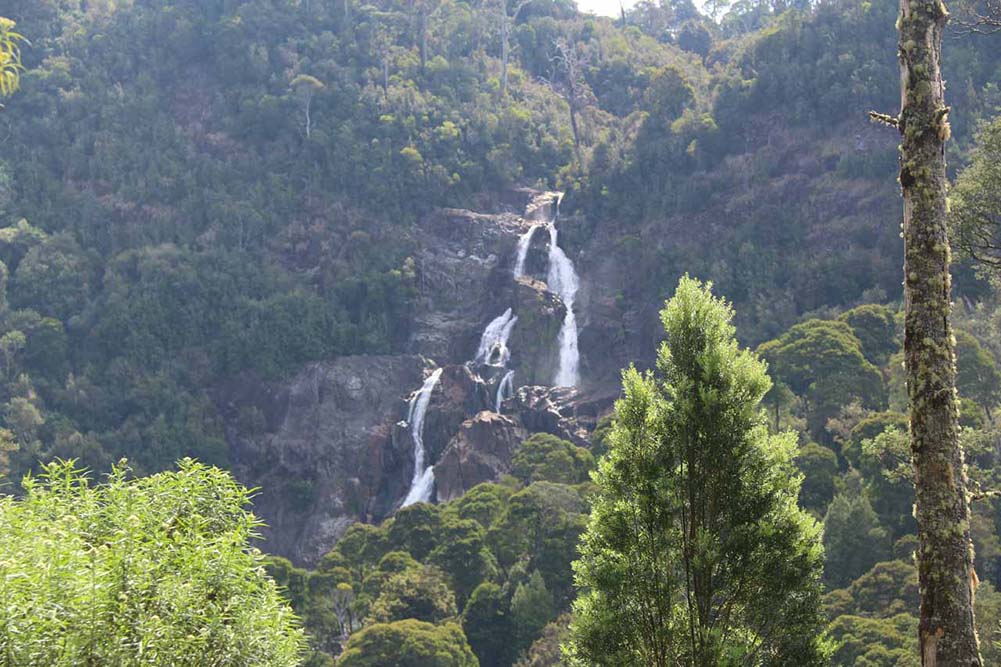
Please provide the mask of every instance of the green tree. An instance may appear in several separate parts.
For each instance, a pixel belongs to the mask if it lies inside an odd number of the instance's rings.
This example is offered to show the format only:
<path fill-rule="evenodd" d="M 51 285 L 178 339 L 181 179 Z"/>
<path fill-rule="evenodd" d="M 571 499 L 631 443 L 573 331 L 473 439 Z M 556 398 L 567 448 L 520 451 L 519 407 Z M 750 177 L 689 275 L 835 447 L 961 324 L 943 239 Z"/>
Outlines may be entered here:
<path fill-rule="evenodd" d="M 0 497 L 0 651 L 5 665 L 60 667 L 87 665 L 162 665 L 291 666 L 299 664 L 303 636 L 272 580 L 264 575 L 263 556 L 248 545 L 261 523 L 246 509 L 250 493 L 223 471 L 184 459 L 177 470 L 143 478 L 131 478 L 128 468 L 117 466 L 104 483 L 92 486 L 71 461 L 48 464 L 39 478 L 24 478 L 24 498 Z M 136 661 L 138 646 L 149 659 Z"/>
<path fill-rule="evenodd" d="M 900 560 L 878 562 L 868 571 L 854 581 L 845 590 L 848 598 L 838 611 L 838 615 L 846 614 L 885 618 L 901 613 L 912 613 L 917 609 L 919 602 L 917 583 L 917 570 L 913 563 Z"/>
<path fill-rule="evenodd" d="M 51 236 L 30 249 L 19 263 L 12 277 L 10 289 L 12 305 L 16 307 L 31 307 L 43 314 L 52 316 L 65 321 L 71 316 L 80 312 L 86 303 L 90 279 L 89 271 L 83 254 L 77 243 L 67 235 Z"/>
<path fill-rule="evenodd" d="M 541 636 L 515 664 L 514 667 L 561 667 L 565 664 L 561 647 L 569 637 L 570 614 L 562 614 L 544 628 Z"/>
<path fill-rule="evenodd" d="M 795 465 L 804 477 L 799 496 L 799 501 L 802 506 L 823 515 L 828 504 L 834 496 L 835 490 L 835 482 L 839 473 L 837 455 L 831 450 L 815 443 L 808 443 L 798 449 L 794 457 Z"/>
<path fill-rule="evenodd" d="M 862 351 L 867 360 L 878 366 L 884 366 L 891 355 L 899 350 L 902 342 L 898 334 L 896 312 L 888 306 L 875 304 L 866 304 L 852 309 L 842 314 L 838 319 L 848 324 L 860 342 Z"/>
<path fill-rule="evenodd" d="M 596 478 L 599 487 L 575 568 L 580 594 L 574 605 L 571 651 L 575 664 L 629 666 L 753 664 L 810 666 L 825 664 L 828 647 L 823 635 L 820 608 L 821 545 L 818 524 L 795 505 L 800 483 L 792 463 L 795 440 L 792 434 L 769 435 L 760 401 L 771 385 L 762 362 L 751 352 L 738 348 L 729 304 L 711 295 L 711 287 L 685 276 L 661 315 L 667 339 L 658 353 L 657 373 L 624 372 L 624 397 L 616 405 L 610 452 L 602 459 Z"/>
<path fill-rule="evenodd" d="M 417 560 L 422 561 L 430 554 L 437 544 L 440 537 L 441 518 L 439 509 L 433 505 L 425 503 L 418 503 L 402 508 L 395 514 L 389 527 L 387 544 L 391 549 L 407 551 Z"/>
<path fill-rule="evenodd" d="M 1001 270 L 1001 118 L 997 118 L 982 128 L 978 135 L 969 166 L 961 171 L 950 194 L 949 221 L 951 236 L 960 251 L 975 261 L 984 269 L 991 271 Z"/>
<path fill-rule="evenodd" d="M 492 555 L 486 547 L 485 532 L 479 523 L 470 519 L 455 519 L 450 517 L 442 522 L 440 544 L 430 553 L 429 562 L 441 568 L 448 576 L 455 592 L 457 604 L 461 608 L 475 588 L 484 580 L 492 579 L 496 572 L 496 564 Z"/>
<path fill-rule="evenodd" d="M 408 552 L 398 551 L 393 551 L 384 555 L 364 579 L 362 593 L 358 602 L 359 610 L 367 610 L 371 603 L 380 597 L 383 586 L 393 577 L 407 571 L 420 569 L 421 565 Z M 367 615 L 363 612 L 360 616 Z"/>
<path fill-rule="evenodd" d="M 546 433 L 536 433 L 525 440 L 513 457 L 511 474 L 526 484 L 538 481 L 548 481 L 567 484 L 572 484 L 586 481 L 589 472 L 594 464 L 593 456 L 585 449 L 578 447 L 567 441 Z"/>
<path fill-rule="evenodd" d="M 882 377 L 878 369 L 866 359 L 862 352 L 862 345 L 848 324 L 844 322 L 812 319 L 794 326 L 778 338 L 761 345 L 758 350 L 759 354 L 768 361 L 771 372 L 798 395 L 806 400 L 806 409 L 810 431 L 814 438 L 821 439 L 828 419 L 836 414 L 839 408 L 858 398 L 865 407 L 881 407 L 885 400 Z"/>
<path fill-rule="evenodd" d="M 826 555 L 825 580 L 830 586 L 837 588 L 846 586 L 877 563 L 890 558 L 891 544 L 887 531 L 880 525 L 879 518 L 865 495 L 860 493 L 840 494 L 831 502 L 824 520 L 823 541 Z"/>
<path fill-rule="evenodd" d="M 556 609 L 553 597 L 546 587 L 544 579 L 539 571 L 535 569 L 526 581 L 519 583 L 511 599 L 511 618 L 514 630 L 514 640 L 518 653 L 528 648 L 537 637 L 546 624 L 556 616 Z"/>
<path fill-rule="evenodd" d="M 882 525 L 887 528 L 892 539 L 897 539 L 906 534 L 916 532 L 916 526 L 913 515 L 914 495 L 914 479 L 907 431 L 891 427 L 871 439 L 863 440 L 861 446 L 862 453 L 859 468 L 865 482 L 865 493 L 879 517 Z"/>
<path fill-rule="evenodd" d="M 920 667 L 920 660 L 917 654 L 917 643 L 914 639 L 917 633 L 917 620 L 913 615 L 903 613 L 887 618 L 873 618 L 850 615 L 840 616 L 830 625 L 830 632 L 838 647 L 833 659 L 833 664 L 839 666 L 892 667 Z"/>
<path fill-rule="evenodd" d="M 472 651 L 460 626 L 454 623 L 435 625 L 412 619 L 408 619 L 390 623 L 376 623 L 352 635 L 337 663 L 338 667 L 479 667 L 478 661 Z"/>
<path fill-rule="evenodd" d="M 536 569 L 540 571 L 549 590 L 560 605 L 564 604 L 573 594 L 573 578 L 572 565 L 575 547 L 584 527 L 587 505 L 577 489 L 549 482 L 535 482 L 512 496 L 504 516 L 498 520 L 488 533 L 488 541 L 502 569 L 510 571 L 516 564 L 522 564 L 529 570 Z"/>
<path fill-rule="evenodd" d="M 868 415 L 853 425 L 848 436 L 842 443 L 842 454 L 849 463 L 856 468 L 861 468 L 862 444 L 865 440 L 871 440 L 887 430 L 893 428 L 905 432 L 909 429 L 907 416 L 901 413 L 892 411 L 886 411 Z"/>
<path fill-rule="evenodd" d="M 508 667 L 516 655 L 516 647 L 512 640 L 513 630 L 508 602 L 501 587 L 497 583 L 485 582 L 477 587 L 470 597 L 463 612 L 462 623 L 466 636 L 482 667 Z"/>
<path fill-rule="evenodd" d="M 447 576 L 439 569 L 431 565 L 417 568 L 410 568 L 392 576 L 382 585 L 379 596 L 371 606 L 370 615 L 375 621 L 385 623 L 411 618 L 431 623 L 437 623 L 456 616 L 457 612 L 454 594 L 449 586 Z"/>
<path fill-rule="evenodd" d="M 474 487 L 449 505 L 462 519 L 471 519 L 476 521 L 485 528 L 489 529 L 497 519 L 503 515 L 508 500 L 514 491 L 510 488 L 498 484 L 484 483 Z"/>
<path fill-rule="evenodd" d="M 318 79 L 310 75 L 300 74 L 293 78 L 290 84 L 290 88 L 298 99 L 304 114 L 304 132 L 307 139 L 311 137 L 312 128 L 311 111 L 313 97 L 319 92 L 323 90 L 326 86 Z"/>
<path fill-rule="evenodd" d="M 995 358 L 975 337 L 963 330 L 955 330 L 956 348 L 956 385 L 961 396 L 971 399 L 981 406 L 990 419 L 991 410 L 1001 398 L 1001 371 L 998 370 Z"/>

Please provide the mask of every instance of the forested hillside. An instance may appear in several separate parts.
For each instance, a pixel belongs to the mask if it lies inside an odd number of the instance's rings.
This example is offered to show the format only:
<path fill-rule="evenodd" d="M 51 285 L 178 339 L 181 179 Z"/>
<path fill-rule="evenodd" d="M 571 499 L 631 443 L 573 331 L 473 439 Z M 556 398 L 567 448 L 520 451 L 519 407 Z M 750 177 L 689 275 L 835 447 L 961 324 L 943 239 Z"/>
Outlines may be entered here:
<path fill-rule="evenodd" d="M 587 565 L 572 566 L 580 545 L 617 507 L 607 488 L 642 459 L 625 456 L 631 396 L 617 406 L 624 368 L 654 369 L 665 397 L 688 380 L 664 380 L 669 322 L 657 315 L 687 273 L 733 304 L 718 307 L 724 348 L 768 362 L 730 426 L 796 485 L 756 478 L 785 509 L 761 516 L 797 528 L 798 584 L 827 633 L 811 647 L 769 644 L 778 664 L 886 667 L 918 666 L 916 532 L 903 361 L 902 244 L 896 132 L 869 121 L 868 111 L 895 112 L 900 103 L 895 0 L 834 0 L 823 3 L 643 1 L 614 19 L 580 13 L 571 0 L 6 0 L 0 9 L 21 34 L 19 88 L 0 92 L 0 470 L 11 504 L 34 496 L 19 480 L 55 459 L 71 459 L 99 480 L 123 457 L 136 478 L 171 470 L 185 456 L 229 471 L 251 488 L 267 529 L 248 518 L 235 542 L 263 530 L 268 571 L 302 620 L 310 647 L 304 665 L 543 667 L 600 660 L 580 652 L 586 617 Z M 956 249 L 953 277 L 961 432 L 974 497 L 971 526 L 980 583 L 976 610 L 985 665 L 1001 661 L 1001 500 L 1001 434 L 996 421 L 1001 395 L 1001 304 L 996 293 L 1001 145 L 1001 35 L 954 29 L 943 52 L 952 137 L 948 145 Z M 235 491 L 230 507 L 205 510 L 241 519 L 245 498 Z M 739 631 L 749 646 L 768 633 L 748 619 Z M 264 580 L 234 590 L 270 595 Z M 281 608 L 274 626 L 293 633 Z"/>
<path fill-rule="evenodd" d="M 272 376 L 331 355 L 411 351 L 408 336 L 419 280 L 412 259 L 420 242 L 409 223 L 439 206 L 483 207 L 512 185 L 539 184 L 569 189 L 566 208 L 586 220 L 569 232 L 572 244 L 615 262 L 602 292 L 614 292 L 620 311 L 654 311 L 684 271 L 711 277 L 740 307 L 741 335 L 754 342 L 775 335 L 804 313 L 867 299 L 896 299 L 899 291 L 893 138 L 868 126 L 865 111 L 894 104 L 893 2 L 826 4 L 811 12 L 792 10 L 772 22 L 767 5 L 735 9 L 717 30 L 688 6 L 641 6 L 621 24 L 577 15 L 571 5 L 535 0 L 511 20 L 493 6 L 443 2 L 410 6 L 315 2 L 76 3 L 31 1 L 4 8 L 33 43 L 24 50 L 24 89 L 5 112 L 4 187 L 8 400 L 20 398 L 19 444 L 28 457 L 13 467 L 16 478 L 37 455 L 79 452 L 97 468 L 126 453 L 146 471 L 161 468 L 185 453 L 224 463 L 225 442 L 204 389 L 220 378 L 248 371 Z M 976 122 L 998 105 L 996 43 L 972 37 L 953 44 L 948 54 L 957 156 L 961 159 Z M 499 27 L 510 22 L 511 62 L 504 96 Z M 574 46 L 572 81 L 557 43 Z M 573 107 L 580 141 L 571 128 Z"/>

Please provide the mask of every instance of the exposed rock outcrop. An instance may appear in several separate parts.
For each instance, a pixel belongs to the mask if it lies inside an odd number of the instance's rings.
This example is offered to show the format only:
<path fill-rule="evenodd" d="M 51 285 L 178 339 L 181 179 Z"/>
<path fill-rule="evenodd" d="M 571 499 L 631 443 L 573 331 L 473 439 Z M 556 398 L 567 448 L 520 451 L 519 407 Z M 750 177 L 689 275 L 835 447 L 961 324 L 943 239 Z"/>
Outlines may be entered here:
<path fill-rule="evenodd" d="M 413 468 L 412 448 L 408 433 L 400 434 L 394 424 L 405 417 L 405 392 L 421 384 L 426 361 L 418 356 L 357 356 L 310 364 L 287 383 L 265 383 L 244 376 L 216 389 L 215 398 L 225 422 L 235 473 L 242 482 L 261 489 L 254 501 L 254 509 L 269 525 L 262 530 L 266 550 L 303 562 L 316 562 L 352 522 L 378 520 L 390 514 L 405 491 Z"/>
<path fill-rule="evenodd" d="M 422 241 L 417 260 L 421 301 L 415 319 L 411 345 L 413 351 L 443 362 L 459 362 L 472 357 L 478 341 L 478 325 L 503 311 L 493 312 L 497 304 L 493 296 L 504 289 L 510 277 L 511 262 L 518 239 L 529 224 L 517 214 L 485 214 L 455 209 L 448 209 L 426 217 L 420 222 L 417 232 Z"/>
<path fill-rule="evenodd" d="M 512 351 L 511 366 L 516 370 L 515 381 L 516 386 L 535 384 L 548 384 L 553 381 L 559 362 L 558 340 L 560 329 L 566 309 L 559 297 L 549 291 L 544 283 L 525 276 L 512 282 L 511 299 L 518 321 L 513 330 L 509 346 Z"/>
<path fill-rule="evenodd" d="M 458 431 L 452 438 L 435 469 L 438 502 L 444 502 L 459 497 L 475 485 L 483 482 L 494 481 L 510 471 L 512 457 L 528 434 L 515 419 L 489 411 L 482 411 L 474 417 L 463 422 Z"/>

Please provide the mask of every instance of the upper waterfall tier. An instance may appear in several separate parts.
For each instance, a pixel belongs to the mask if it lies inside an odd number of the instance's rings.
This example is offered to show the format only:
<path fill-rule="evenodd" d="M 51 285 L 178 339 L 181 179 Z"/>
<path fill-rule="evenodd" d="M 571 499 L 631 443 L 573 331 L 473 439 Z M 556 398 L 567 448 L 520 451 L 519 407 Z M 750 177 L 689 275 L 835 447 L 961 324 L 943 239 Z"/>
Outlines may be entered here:
<path fill-rule="evenodd" d="M 572 262 L 558 244 L 558 233 L 554 221 L 548 225 L 550 239 L 549 252 L 549 269 L 547 279 L 549 289 L 559 295 L 567 309 L 559 336 L 559 366 L 553 384 L 562 387 L 576 386 L 579 382 L 579 363 L 578 334 L 575 314 L 573 308 L 579 285 L 579 278 Z"/>

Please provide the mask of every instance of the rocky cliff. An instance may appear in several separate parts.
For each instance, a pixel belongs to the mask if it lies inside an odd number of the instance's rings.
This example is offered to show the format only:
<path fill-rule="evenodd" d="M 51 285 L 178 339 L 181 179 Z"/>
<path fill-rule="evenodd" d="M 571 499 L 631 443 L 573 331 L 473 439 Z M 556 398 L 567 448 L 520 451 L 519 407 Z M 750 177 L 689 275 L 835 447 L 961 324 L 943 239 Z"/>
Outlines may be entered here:
<path fill-rule="evenodd" d="M 254 508 L 269 526 L 263 531 L 266 549 L 306 564 L 315 563 L 353 521 L 379 522 L 400 507 L 415 474 L 414 425 L 407 422 L 408 405 L 433 367 L 443 370 L 429 397 L 421 436 L 429 463 L 434 466 L 436 499 L 451 500 L 478 483 L 496 479 L 508 472 L 515 452 L 529 433 L 547 432 L 584 445 L 601 412 L 608 410 L 616 389 L 589 391 L 587 369 L 595 365 L 583 359 L 584 383 L 580 388 L 550 388 L 559 363 L 558 337 L 567 307 L 546 283 L 549 234 L 525 232 L 554 218 L 554 194 L 523 190 L 507 194 L 505 210 L 489 214 L 449 208 L 423 219 L 413 233 L 422 241 L 416 258 L 420 304 L 406 355 L 345 357 L 310 365 L 284 382 L 263 382 L 251 377 L 236 378 L 215 391 L 237 474 L 246 483 L 261 489 Z M 510 308 L 514 318 L 503 359 L 474 360 L 486 325 Z M 574 308 L 593 341 L 602 341 L 607 327 L 585 313 L 586 299 Z M 518 247 L 521 238 L 530 238 L 521 277 L 513 275 Z M 498 398 L 499 383 L 512 371 L 510 388 Z"/>

